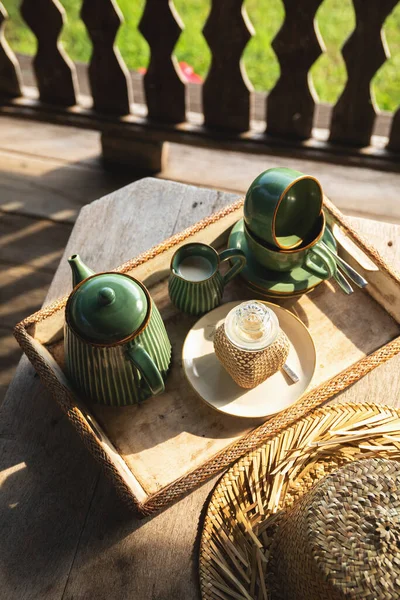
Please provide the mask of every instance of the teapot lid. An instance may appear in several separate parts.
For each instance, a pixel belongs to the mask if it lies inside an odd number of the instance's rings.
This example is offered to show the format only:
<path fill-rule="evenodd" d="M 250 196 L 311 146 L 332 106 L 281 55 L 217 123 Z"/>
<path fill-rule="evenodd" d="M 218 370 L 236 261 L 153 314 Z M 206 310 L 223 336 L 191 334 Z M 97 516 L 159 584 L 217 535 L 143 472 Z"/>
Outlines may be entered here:
<path fill-rule="evenodd" d="M 102 273 L 87 278 L 75 288 L 68 300 L 66 307 L 66 319 L 68 324 L 75 333 L 85 341 L 95 344 L 104 345 L 110 345 L 117 344 L 135 336 L 146 324 L 150 313 L 151 303 L 149 295 L 145 287 L 138 281 L 126 274 L 114 273 Z"/>

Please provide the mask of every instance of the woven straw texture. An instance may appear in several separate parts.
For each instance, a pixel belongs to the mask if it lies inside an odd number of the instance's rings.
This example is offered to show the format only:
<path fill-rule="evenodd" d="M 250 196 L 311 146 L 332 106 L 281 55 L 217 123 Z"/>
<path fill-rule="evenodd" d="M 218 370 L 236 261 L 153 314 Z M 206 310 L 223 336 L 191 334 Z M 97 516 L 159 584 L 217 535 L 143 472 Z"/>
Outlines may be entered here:
<path fill-rule="evenodd" d="M 56 375 L 53 368 L 38 351 L 34 342 L 28 331 L 31 326 L 44 321 L 65 307 L 68 296 L 56 301 L 18 323 L 13 331 L 18 342 L 46 386 L 63 409 L 85 444 L 113 481 L 123 500 L 136 512 L 143 517 L 159 511 L 211 477 L 276 433 L 357 381 L 365 375 L 400 352 L 400 338 L 395 339 L 359 361 L 322 385 L 303 396 L 301 400 L 285 411 L 272 418 L 193 471 L 152 495 L 143 503 L 139 502 L 110 456 L 104 451 L 86 417 L 76 404 L 74 396 L 69 389 Z M 219 211 L 118 267 L 115 271 L 125 273 L 160 255 L 226 216 L 238 211 L 238 219 L 243 205 L 243 198 L 233 204 Z M 361 245 L 364 253 L 373 260 L 379 269 L 400 285 L 399 276 L 385 262 L 380 255 L 363 240 L 351 227 L 340 212 L 325 197 L 324 201 L 326 209 L 345 230 L 351 233 L 351 237 Z"/>
<path fill-rule="evenodd" d="M 381 598 L 385 600 L 397 600 L 400 596 L 400 567 L 399 554 L 400 534 L 400 471 L 398 462 L 380 458 L 372 458 L 351 463 L 327 476 L 299 500 L 290 511 L 283 515 L 277 529 L 271 551 L 270 569 L 279 591 L 276 595 L 285 600 L 352 600 Z"/>
<path fill-rule="evenodd" d="M 216 486 L 208 507 L 203 528 L 200 553 L 200 581 L 203 600 L 230 599 L 301 600 L 354 598 L 392 600 L 399 597 L 399 580 L 388 583 L 387 578 L 398 573 L 400 562 L 392 544 L 398 542 L 399 493 L 394 488 L 400 481 L 395 467 L 400 459 L 400 412 L 390 407 L 367 404 L 347 404 L 315 409 L 307 416 L 273 437 L 267 442 L 235 463 Z M 358 583 L 363 593 L 345 595 L 358 565 L 365 575 Z M 315 508 L 314 499 L 322 509 L 319 514 L 321 531 L 313 522 L 306 532 L 309 507 Z M 357 515 L 359 526 L 365 528 L 364 537 L 369 533 L 373 536 L 365 539 L 362 544 L 352 547 L 357 535 L 351 535 Z M 322 567 L 318 573 L 312 546 L 304 540 L 315 533 L 314 543 L 322 559 Z M 346 470 L 316 486 L 324 477 L 351 463 L 355 471 Z M 331 567 L 329 561 L 338 566 L 338 574 L 327 585 L 326 573 Z M 378 563 L 388 571 L 388 576 L 379 578 Z M 282 564 L 282 552 L 290 563 L 286 571 Z M 344 565 L 334 554 L 339 545 Z M 388 513 L 393 530 L 386 531 Z M 349 488 L 355 477 L 359 479 L 357 486 Z M 350 555 L 357 557 L 357 563 L 350 564 Z M 287 586 L 282 586 L 283 578 L 287 578 Z M 321 582 L 323 593 L 318 595 Z M 380 460 L 372 464 L 368 459 Z M 338 491 L 343 484 L 344 492 Z"/>
<path fill-rule="evenodd" d="M 230 342 L 225 333 L 224 324 L 221 324 L 215 332 L 214 343 L 214 348 L 216 356 L 237 384 L 243 388 L 253 388 L 260 384 L 273 374 L 280 370 L 285 362 L 289 352 L 289 341 L 285 333 L 281 330 L 276 340 L 265 349 L 255 352 L 246 351 L 238 348 Z"/>

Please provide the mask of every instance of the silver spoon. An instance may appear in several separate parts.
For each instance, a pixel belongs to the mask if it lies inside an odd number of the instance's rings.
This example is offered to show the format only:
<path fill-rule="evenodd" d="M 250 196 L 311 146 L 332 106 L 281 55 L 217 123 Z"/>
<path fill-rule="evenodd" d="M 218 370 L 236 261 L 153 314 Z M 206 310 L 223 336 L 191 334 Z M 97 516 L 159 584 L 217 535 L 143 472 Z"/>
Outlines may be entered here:
<path fill-rule="evenodd" d="M 282 368 L 282 369 L 291 381 L 292 383 L 296 383 L 299 382 L 300 378 L 299 377 L 287 363 L 285 363 Z"/>
<path fill-rule="evenodd" d="M 322 241 L 323 246 L 329 253 L 332 256 L 336 263 L 341 269 L 355 284 L 361 288 L 365 287 L 368 283 L 366 279 L 363 277 L 345 261 L 332 250 L 326 243 Z"/>

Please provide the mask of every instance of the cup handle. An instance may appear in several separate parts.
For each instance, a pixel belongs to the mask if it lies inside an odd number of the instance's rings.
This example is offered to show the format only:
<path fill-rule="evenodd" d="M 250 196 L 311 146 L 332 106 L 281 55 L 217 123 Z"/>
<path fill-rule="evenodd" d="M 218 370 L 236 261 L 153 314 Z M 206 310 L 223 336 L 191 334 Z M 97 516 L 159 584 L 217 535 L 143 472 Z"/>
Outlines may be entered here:
<path fill-rule="evenodd" d="M 312 247 L 306 257 L 305 263 L 308 270 L 315 275 L 320 278 L 325 280 L 333 277 L 336 271 L 336 265 L 334 261 L 327 251 L 326 251 L 321 245 L 317 244 Z M 313 256 L 318 258 L 323 262 L 324 267 L 319 266 L 312 260 Z"/>
<path fill-rule="evenodd" d="M 224 274 L 223 279 L 224 285 L 226 284 L 240 272 L 244 268 L 246 263 L 246 259 L 245 255 L 242 251 L 238 249 L 231 248 L 223 251 L 219 254 L 220 261 L 223 262 L 230 259 L 240 259 Z"/>
<path fill-rule="evenodd" d="M 141 344 L 137 343 L 135 344 L 131 344 L 127 349 L 127 353 L 130 360 L 139 371 L 150 389 L 151 393 L 155 396 L 161 393 L 165 390 L 165 385 L 161 373 L 153 360 Z"/>

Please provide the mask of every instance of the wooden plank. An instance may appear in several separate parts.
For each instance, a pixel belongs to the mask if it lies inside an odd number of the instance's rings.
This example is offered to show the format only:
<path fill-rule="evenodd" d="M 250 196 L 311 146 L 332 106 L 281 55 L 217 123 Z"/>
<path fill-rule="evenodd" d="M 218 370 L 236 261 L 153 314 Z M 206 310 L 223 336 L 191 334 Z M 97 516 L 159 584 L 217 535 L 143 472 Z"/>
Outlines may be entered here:
<path fill-rule="evenodd" d="M 146 0 L 145 8 L 139 26 L 139 30 L 149 44 L 151 53 L 150 60 L 144 79 L 145 92 L 149 119 L 170 123 L 179 123 L 185 121 L 185 89 L 184 78 L 176 59 L 172 54 L 175 45 L 183 28 L 183 24 L 171 0 Z"/>
<path fill-rule="evenodd" d="M 371 82 L 374 75 L 385 62 L 389 55 L 382 28 L 386 18 L 397 4 L 397 0 L 384 0 L 371 4 L 366 11 L 364 0 L 353 0 L 356 17 L 356 26 L 353 32 L 343 46 L 342 52 L 348 75 L 347 81 L 343 92 L 333 110 L 330 131 L 330 141 L 357 146 L 367 146 L 370 142 L 376 115 L 376 111 L 371 93 Z"/>
<path fill-rule="evenodd" d="M 400 183 L 400 175 L 356 166 L 331 164 L 304 159 L 282 158 L 275 156 L 264 156 L 238 153 L 187 147 L 170 144 L 169 158 L 166 170 L 161 172 L 160 176 L 177 181 L 245 193 L 253 180 L 265 169 L 283 166 L 291 168 L 295 167 L 303 173 L 312 174 L 320 181 L 327 196 L 345 213 L 387 221 L 400 222 L 400 207 L 398 201 L 398 187 Z"/>
<path fill-rule="evenodd" d="M 23 120 L 4 117 L 1 122 L 2 132 L 0 143 L 0 208 L 7 211 L 40 216 L 48 219 L 74 222 L 81 206 L 130 182 L 136 177 L 132 169 L 105 171 L 99 156 L 98 133 L 72 128 L 31 122 L 28 128 Z M 399 174 L 351 166 L 332 165 L 298 158 L 295 165 L 300 171 L 314 175 L 320 180 L 326 193 L 340 209 L 348 214 L 362 215 L 400 223 L 400 206 L 398 202 Z M 160 172 L 160 177 L 203 186 L 235 191 L 243 193 L 258 174 L 268 168 L 280 166 L 293 167 L 293 159 L 221 151 L 170 144 L 166 167 Z"/>
<path fill-rule="evenodd" d="M 168 149 L 168 145 L 160 141 L 143 140 L 131 137 L 115 136 L 105 133 L 101 133 L 101 141 L 103 161 L 107 168 L 120 167 L 130 167 L 137 173 L 141 172 L 144 176 L 161 172 L 167 166 Z"/>
<path fill-rule="evenodd" d="M 5 26 L 5 22 L 8 17 L 7 11 L 5 10 L 4 5 L 0 1 L 0 96 L 17 97 L 21 95 L 21 76 L 18 62 L 14 53 L 13 53 L 6 40 L 4 30 Z"/>
<path fill-rule="evenodd" d="M 41 307 L 53 274 L 53 269 L 45 270 L 30 266 L 5 264 L 0 262 L 0 288 L 1 292 L 0 313 L 0 406 L 5 395 L 7 388 L 11 381 L 21 356 L 21 351 L 11 331 L 16 323 Z"/>
<path fill-rule="evenodd" d="M 284 0 L 285 14 L 285 19 L 282 27 L 272 42 L 272 46 L 277 56 L 280 66 L 280 76 L 277 83 L 268 96 L 267 101 L 267 132 L 272 135 L 288 138 L 306 139 L 311 137 L 316 95 L 309 81 L 309 70 L 321 53 L 323 49 L 315 20 L 316 12 L 323 0 L 304 0 L 300 3 L 296 0 Z"/>
<path fill-rule="evenodd" d="M 200 600 L 197 569 L 199 537 L 199 529 L 205 502 L 218 478 L 213 479 L 185 498 L 157 516 L 139 521 L 131 517 L 118 500 L 111 484 L 102 477 L 80 541 L 79 548 L 68 582 L 63 600 L 82 600 L 86 597 L 101 600 L 123 600 L 127 598 L 145 600 Z"/>
<path fill-rule="evenodd" d="M 399 226 L 391 223 L 372 221 L 370 219 L 349 217 L 349 221 L 362 232 L 365 239 L 378 250 L 381 255 L 389 264 L 394 266 L 400 271 L 400 249 Z"/>
<path fill-rule="evenodd" d="M 0 326 L 0 408 L 4 398 L 8 387 L 13 379 L 17 366 L 22 354 L 21 350 L 14 337 L 10 328 Z"/>
<path fill-rule="evenodd" d="M 1 506 L 1 558 L 4 566 L 1 577 L 1 588 L 7 600 L 29 600 L 39 598 L 55 600 L 76 600 L 90 598 L 121 600 L 127 597 L 198 600 L 196 539 L 201 509 L 213 482 L 208 483 L 197 491 L 155 518 L 137 522 L 122 506 L 110 484 L 101 476 L 94 497 L 92 493 L 95 474 L 92 461 L 62 417 L 52 429 L 49 424 L 58 410 L 33 377 L 32 371 L 24 359 L 7 397 L 7 411 L 2 412 L 0 421 L 2 429 L 1 445 L 8 444 L 8 454 L 2 453 L 0 470 L 11 464 L 15 472 L 2 484 L 7 496 Z M 214 206 L 222 206 L 225 194 L 201 190 L 203 196 L 199 199 L 194 188 L 182 188 L 177 184 L 164 184 L 169 191 L 161 193 L 161 181 L 150 185 L 143 181 L 136 184 L 136 194 L 130 190 L 126 203 L 122 192 L 116 195 L 116 209 L 112 197 L 83 209 L 71 239 L 72 246 L 85 243 L 86 259 L 96 268 L 100 265 L 112 267 L 155 243 L 173 231 L 190 223 L 192 206 L 196 202 L 192 222 Z M 373 399 L 398 397 L 400 364 L 395 358 L 370 376 L 377 375 Z M 63 261 L 52 286 L 48 301 L 70 290 L 69 273 Z M 370 400 L 369 389 L 360 382 L 345 393 Z M 11 520 L 9 504 L 15 503 L 15 498 L 24 500 L 20 507 Z M 96 236 L 86 237 L 88 222 L 95 223 Z M 380 231 L 372 225 L 383 245 L 387 242 Z M 153 218 L 143 222 L 144 206 Z M 21 458 L 27 461 L 27 468 L 18 470 Z M 18 542 L 30 538 L 30 545 Z M 125 219 L 129 219 L 130 225 L 124 225 Z M 169 211 L 159 209 L 168 205 Z M 50 489 L 52 502 L 48 503 Z"/>
<path fill-rule="evenodd" d="M 38 42 L 37 52 L 33 62 L 38 87 L 41 101 L 44 103 L 68 107 L 76 104 L 76 96 L 78 92 L 76 75 L 74 65 L 67 55 L 58 39 L 65 21 L 65 11 L 58 0 L 23 0 L 21 7 L 21 13 L 24 19 L 36 37 Z"/>
<path fill-rule="evenodd" d="M 63 161 L 39 158 L 24 154 L 0 150 L 0 210 L 6 212 L 24 214 L 43 217 L 55 221 L 73 223 L 83 205 L 124 185 L 135 179 L 135 172 L 110 172 L 105 170 L 99 158 L 95 161 L 90 158 L 98 146 L 96 142 L 91 151 L 88 147 L 88 160 L 91 164 L 67 164 Z M 68 154 L 67 146 L 68 142 L 72 145 L 80 140 L 70 140 L 66 134 L 66 145 L 59 154 Z M 47 143 L 49 148 L 48 153 L 51 154 L 51 140 L 43 140 L 37 144 L 45 150 Z M 83 148 L 76 150 L 83 155 Z M 60 145 L 56 141 L 55 150 Z"/>
<path fill-rule="evenodd" d="M 375 371 L 370 373 L 354 386 L 350 387 L 345 393 L 338 396 L 336 401 L 340 403 L 353 402 L 376 402 L 390 405 L 398 408 L 400 404 L 400 357 L 396 356 L 386 363 L 378 367 Z M 400 226 L 391 224 L 374 221 L 368 219 L 349 217 L 350 221 L 360 232 L 366 240 L 373 245 L 386 260 L 400 272 Z"/>
<path fill-rule="evenodd" d="M 142 140 L 159 141 L 163 142 L 167 141 L 222 150 L 258 153 L 265 155 L 284 156 L 297 159 L 301 158 L 318 161 L 330 161 L 334 163 L 365 167 L 397 172 L 400 170 L 400 164 L 397 153 L 385 150 L 386 139 L 376 138 L 372 147 L 360 148 L 326 142 L 327 131 L 314 130 L 314 137 L 307 140 L 285 139 L 265 134 L 259 126 L 244 134 L 226 130 L 222 132 L 203 127 L 199 118 L 192 113 L 190 121 L 183 124 L 174 124 L 144 119 L 142 115 L 129 114 L 122 119 L 110 116 L 99 116 L 87 108 L 79 106 L 68 112 L 53 106 L 51 112 L 39 102 L 31 97 L 12 100 L 0 107 L 0 115 L 15 116 L 39 121 L 91 129 L 97 129 L 115 136 L 138 138 Z"/>
<path fill-rule="evenodd" d="M 0 286 L 1 292 L 0 315 L 0 329 L 5 328 L 10 332 L 16 324 L 27 316 L 39 310 L 45 298 L 49 286 L 51 282 L 54 269 L 47 270 L 24 265 L 23 264 L 11 265 L 0 262 Z"/>
<path fill-rule="evenodd" d="M 399 357 L 395 357 L 388 362 L 380 366 L 372 373 L 367 374 L 362 380 L 362 386 L 361 382 L 349 388 L 345 394 L 339 394 L 334 401 L 336 403 L 347 403 L 351 402 L 362 403 L 372 403 L 387 404 L 396 408 L 400 408 L 400 361 Z"/>
<path fill-rule="evenodd" d="M 250 102 L 252 87 L 247 77 L 241 57 L 248 42 L 255 33 L 243 5 L 243 0 L 213 0 L 210 13 L 203 30 L 204 36 L 212 52 L 212 59 L 211 66 L 203 86 L 203 102 L 204 122 L 207 127 L 227 129 L 240 132 L 250 129 Z"/>
<path fill-rule="evenodd" d="M 79 253 L 84 261 L 96 272 L 113 269 L 167 237 L 185 228 L 227 204 L 231 203 L 237 198 L 236 194 L 224 193 L 216 190 L 202 189 L 173 182 L 150 178 L 145 178 L 117 191 L 82 209 L 67 244 L 64 254 L 64 259 L 60 263 L 49 291 L 49 296 L 53 299 L 70 292 L 71 288 L 70 268 L 65 258 L 74 253 Z M 86 232 L 87 228 L 97 233 L 91 237 L 89 246 Z M 111 243 L 105 243 L 104 223 Z M 115 240 L 115 247 L 112 246 L 111 240 Z M 122 239 L 124 243 L 116 243 Z"/>
<path fill-rule="evenodd" d="M 91 90 L 93 98 L 93 108 L 101 113 L 110 113 L 118 115 L 124 115 L 130 112 L 130 105 L 133 100 L 132 87 L 128 70 L 118 50 L 114 44 L 116 35 L 123 20 L 123 16 L 115 0 L 84 0 L 82 5 L 81 16 L 87 28 L 93 46 L 89 69 L 89 77 Z"/>
<path fill-rule="evenodd" d="M 21 215 L 6 214 L 0 212 L 0 254 L 2 263 L 8 263 L 12 265 L 20 264 L 52 273 L 60 260 L 72 228 L 70 224 L 58 223 L 48 220 L 36 219 Z"/>
<path fill-rule="evenodd" d="M 93 494 L 98 475 L 98 469 L 52 398 L 45 392 L 28 360 L 25 356 L 21 361 L 19 367 L 0 410 L 0 481 L 2 497 L 0 527 L 1 597 L 10 600 L 50 600 L 61 599 L 75 555 L 79 538 Z"/>
<path fill-rule="evenodd" d="M 55 402 L 43 388 L 27 358 L 23 356 L 0 411 L 0 483 L 2 494 L 0 529 L 1 594 L 5 598 L 31 600 L 38 598 L 45 600 L 61 599 L 76 552 L 78 542 L 98 478 L 99 469 L 83 446 L 81 441 L 71 430 L 70 425 Z M 5 362 L 15 359 L 9 342 L 10 352 L 6 355 Z M 0 378 L 8 378 L 10 373 L 2 370 Z"/>
<path fill-rule="evenodd" d="M 0 145 L 0 150 L 16 153 L 15 158 L 21 161 L 29 156 L 35 159 L 46 158 L 54 161 L 55 166 L 57 162 L 73 164 L 80 166 L 93 164 L 93 159 L 98 159 L 101 151 L 98 131 L 83 130 L 72 127 L 31 122 L 28 124 L 21 119 L 2 117 L 0 123 L 1 130 Z M 7 156 L 2 152 L 1 161 L 7 160 Z M 102 196 L 98 193 L 97 197 Z"/>

